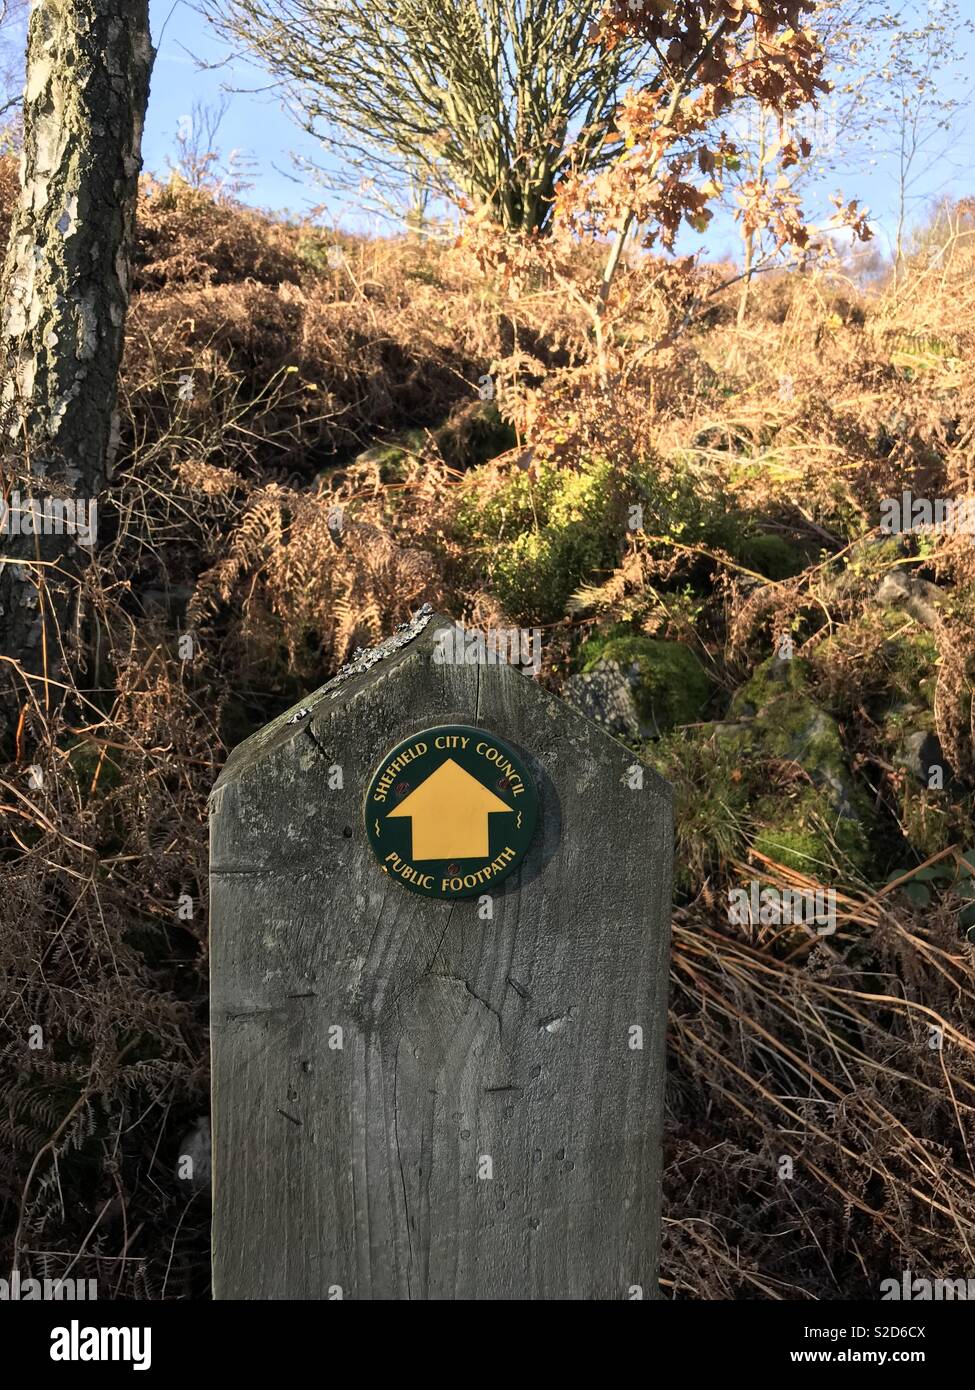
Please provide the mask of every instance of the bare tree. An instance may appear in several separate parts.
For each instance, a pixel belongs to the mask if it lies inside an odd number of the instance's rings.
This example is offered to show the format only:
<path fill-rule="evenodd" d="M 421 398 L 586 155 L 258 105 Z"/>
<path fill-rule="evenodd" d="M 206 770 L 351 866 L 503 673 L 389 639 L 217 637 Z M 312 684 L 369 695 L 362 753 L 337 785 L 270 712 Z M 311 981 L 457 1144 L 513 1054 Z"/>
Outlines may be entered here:
<path fill-rule="evenodd" d="M 0 627 L 5 674 L 0 713 L 9 716 L 28 698 L 36 698 L 38 675 L 44 701 L 55 700 L 85 551 L 67 525 L 69 503 L 95 501 L 111 471 L 117 429 L 116 390 L 129 288 L 128 255 L 132 244 L 142 132 L 153 53 L 150 42 L 148 0 L 45 0 L 34 7 L 29 23 L 23 121 L 22 194 L 14 214 L 3 278 L 3 449 L 4 534 L 0 536 Z M 35 506 L 50 499 L 49 525 L 40 524 Z"/>
<path fill-rule="evenodd" d="M 205 190 L 217 198 L 236 198 L 252 186 L 246 174 L 254 161 L 239 149 L 232 149 L 225 157 L 218 144 L 221 125 L 230 107 L 230 98 L 225 93 L 217 105 L 194 101 L 190 112 L 180 117 L 176 133 L 176 161 L 167 160 L 170 172 L 195 190 Z"/>
<path fill-rule="evenodd" d="M 604 8 L 601 0 L 340 0 L 200 0 L 216 29 L 274 74 L 287 105 L 302 126 L 317 137 L 333 164 L 326 177 L 354 188 L 364 172 L 380 193 L 396 193 L 419 174 L 438 195 L 487 209 L 507 228 L 530 230 L 545 227 L 557 181 L 568 166 L 570 143 L 576 167 L 597 168 L 608 158 L 605 143 L 620 96 L 636 72 L 647 45 L 593 43 L 594 24 Z"/>
<path fill-rule="evenodd" d="M 971 99 L 971 85 L 961 80 L 968 61 L 962 34 L 970 37 L 975 26 L 953 0 L 941 0 L 900 18 L 891 35 L 882 70 L 888 86 L 876 110 L 878 128 L 887 135 L 878 142 L 879 152 L 893 156 L 897 182 L 897 203 L 893 253 L 896 275 L 902 272 L 910 202 L 918 197 L 934 166 L 940 163 L 959 140 L 958 116 Z"/>
<path fill-rule="evenodd" d="M 804 107 L 795 112 L 774 112 L 766 101 L 754 99 L 737 104 L 728 133 L 736 146 L 736 158 L 725 174 L 725 202 L 739 214 L 743 253 L 743 265 L 738 314 L 739 323 L 745 318 L 754 275 L 777 263 L 776 251 L 767 233 L 740 217 L 740 209 L 748 189 L 774 176 L 779 192 L 824 200 L 823 182 L 828 158 L 831 169 L 848 167 L 870 131 L 878 95 L 884 81 L 871 65 L 857 59 L 891 24 L 883 0 L 818 0 L 811 21 L 824 54 L 824 71 L 831 89 L 815 106 Z M 782 154 L 787 147 L 791 156 L 783 163 Z M 813 207 L 814 216 L 822 209 Z"/>

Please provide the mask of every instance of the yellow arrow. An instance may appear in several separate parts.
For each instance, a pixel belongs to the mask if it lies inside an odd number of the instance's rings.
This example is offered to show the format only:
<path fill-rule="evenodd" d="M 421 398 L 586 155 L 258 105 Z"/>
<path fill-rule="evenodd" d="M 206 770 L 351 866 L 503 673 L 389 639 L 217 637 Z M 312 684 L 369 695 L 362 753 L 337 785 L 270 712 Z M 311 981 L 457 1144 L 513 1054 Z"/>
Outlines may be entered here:
<path fill-rule="evenodd" d="M 419 861 L 448 859 L 485 858 L 489 855 L 489 814 L 496 812 L 512 813 L 512 809 L 474 777 L 449 758 L 395 808 L 387 818 L 408 817 L 412 818 L 412 859 Z"/>

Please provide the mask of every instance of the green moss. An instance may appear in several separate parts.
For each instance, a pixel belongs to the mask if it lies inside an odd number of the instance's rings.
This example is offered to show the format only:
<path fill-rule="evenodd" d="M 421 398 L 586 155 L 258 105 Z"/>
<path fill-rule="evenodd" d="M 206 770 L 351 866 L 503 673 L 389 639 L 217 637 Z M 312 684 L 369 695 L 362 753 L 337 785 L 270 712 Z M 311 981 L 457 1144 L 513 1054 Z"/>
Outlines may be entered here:
<path fill-rule="evenodd" d="M 863 874 L 869 864 L 869 840 L 865 826 L 854 816 L 837 817 L 824 812 L 824 797 L 814 788 L 807 788 L 799 797 L 769 796 L 761 798 L 754 806 L 753 814 L 755 829 L 752 841 L 753 848 L 776 863 L 806 874 L 821 881 L 828 882 Z"/>
<path fill-rule="evenodd" d="M 462 503 L 457 519 L 461 535 L 473 545 L 477 565 L 487 567 L 491 589 L 510 617 L 524 621 L 554 621 L 562 616 L 570 594 L 586 579 L 605 576 L 618 562 L 625 525 L 623 479 L 608 461 L 600 460 L 579 471 L 544 465 L 531 472 L 514 469 L 500 488 L 476 490 Z"/>
<path fill-rule="evenodd" d="M 753 840 L 754 849 L 777 864 L 800 871 L 818 880 L 830 869 L 828 849 L 823 839 L 810 831 L 776 827 L 763 829 Z"/>
<path fill-rule="evenodd" d="M 761 665 L 731 701 L 731 722 L 713 723 L 680 735 L 670 734 L 644 753 L 674 786 L 678 849 L 678 882 L 682 887 L 699 888 L 704 879 L 727 867 L 729 860 L 742 858 L 749 845 L 776 863 L 804 872 L 824 883 L 867 877 L 876 824 L 872 805 L 859 791 L 849 770 L 837 723 L 809 695 L 809 667 L 799 659 L 783 662 L 774 657 Z"/>
<path fill-rule="evenodd" d="M 634 468 L 631 476 L 639 493 L 644 515 L 643 529 L 646 533 L 671 539 L 685 545 L 699 545 L 708 549 L 721 549 L 735 555 L 745 539 L 751 523 L 745 515 L 729 509 L 726 498 L 721 494 L 702 490 L 700 471 L 690 466 L 693 456 L 673 458 L 665 471 L 655 459 L 646 459 Z"/>
<path fill-rule="evenodd" d="M 726 726 L 721 736 L 738 746 L 743 756 L 754 755 L 797 764 L 808 774 L 821 798 L 837 817 L 873 818 L 868 804 L 855 792 L 837 722 L 812 699 L 809 687 L 810 667 L 798 657 L 785 662 L 774 656 L 760 665 L 749 681 L 736 693 L 731 703 L 731 715 L 744 723 Z"/>
<path fill-rule="evenodd" d="M 650 638 L 630 632 L 624 635 L 597 636 L 588 640 L 580 651 L 581 670 L 590 671 L 602 660 L 614 661 L 632 678 L 636 706 L 642 721 L 663 733 L 677 725 L 690 724 L 699 720 L 712 691 L 710 680 L 689 648 L 677 642 Z"/>
<path fill-rule="evenodd" d="M 612 641 L 626 641 L 635 635 L 632 626 L 626 622 L 617 622 L 609 625 L 584 641 L 577 650 L 574 661 L 574 669 L 581 672 L 592 669 L 602 656 L 607 644 Z"/>
<path fill-rule="evenodd" d="M 758 666 L 750 678 L 735 694 L 731 702 L 729 713 L 733 717 L 751 717 L 786 696 L 799 696 L 801 701 L 809 702 L 809 668 L 807 663 L 799 658 L 784 660 L 777 655 L 773 655 Z M 793 707 L 793 718 L 799 706 L 799 701 L 789 701 Z"/>

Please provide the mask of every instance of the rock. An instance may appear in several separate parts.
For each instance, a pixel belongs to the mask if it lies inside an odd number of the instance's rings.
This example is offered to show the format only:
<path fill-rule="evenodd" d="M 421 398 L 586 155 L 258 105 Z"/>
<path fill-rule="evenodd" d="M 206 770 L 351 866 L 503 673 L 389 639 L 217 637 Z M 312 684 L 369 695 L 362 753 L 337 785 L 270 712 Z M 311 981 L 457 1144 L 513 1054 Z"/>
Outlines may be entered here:
<path fill-rule="evenodd" d="M 762 709 L 767 708 L 772 701 L 787 693 L 804 694 L 809 670 L 803 661 L 783 658 L 777 655 L 768 659 L 757 668 L 748 682 L 733 695 L 729 708 L 729 713 L 733 719 L 752 718 Z"/>
<path fill-rule="evenodd" d="M 931 629 L 938 624 L 938 604 L 944 601 L 945 594 L 937 585 L 899 569 L 885 575 L 875 594 L 875 602 L 885 608 L 905 611 L 918 622 Z"/>
<path fill-rule="evenodd" d="M 736 726 L 723 725 L 719 738 L 740 748 L 742 754 L 794 762 L 804 769 L 833 816 L 849 820 L 861 820 L 865 808 L 858 804 L 836 720 L 812 700 L 808 690 L 808 667 L 802 659 L 783 660 L 774 655 L 757 668 L 750 680 L 732 697 L 729 713 L 740 721 Z"/>
<path fill-rule="evenodd" d="M 675 787 L 678 883 L 690 892 L 706 878 L 745 858 L 749 847 L 774 863 L 802 872 L 821 884 L 840 884 L 870 876 L 872 841 L 878 818 L 871 800 L 857 785 L 849 766 L 837 721 L 813 699 L 808 664 L 802 659 L 782 660 L 776 655 L 760 665 L 733 698 L 724 720 L 670 733 L 644 750 L 644 754 Z"/>
<path fill-rule="evenodd" d="M 569 677 L 561 696 L 567 703 L 617 737 L 632 740 L 643 737 L 641 722 L 631 685 L 619 664 L 614 661 L 600 661 L 592 670 Z"/>
<path fill-rule="evenodd" d="M 905 535 L 871 535 L 860 538 L 851 544 L 847 552 L 845 566 L 832 568 L 824 574 L 825 590 L 840 600 L 853 597 L 858 605 L 864 593 L 875 587 L 908 552 L 907 539 Z"/>
<path fill-rule="evenodd" d="M 924 786 L 930 786 L 930 776 L 932 769 L 941 769 L 941 787 L 947 786 L 951 778 L 950 770 L 947 766 L 938 736 L 930 731 L 918 730 L 906 736 L 899 745 L 894 756 L 894 762 Z"/>
<path fill-rule="evenodd" d="M 607 661 L 621 669 L 628 684 L 635 706 L 641 738 L 658 737 L 676 726 L 698 723 L 711 694 L 711 681 L 689 647 L 678 642 L 650 638 L 630 631 L 615 635 L 597 636 L 584 643 L 580 653 L 585 675 Z"/>

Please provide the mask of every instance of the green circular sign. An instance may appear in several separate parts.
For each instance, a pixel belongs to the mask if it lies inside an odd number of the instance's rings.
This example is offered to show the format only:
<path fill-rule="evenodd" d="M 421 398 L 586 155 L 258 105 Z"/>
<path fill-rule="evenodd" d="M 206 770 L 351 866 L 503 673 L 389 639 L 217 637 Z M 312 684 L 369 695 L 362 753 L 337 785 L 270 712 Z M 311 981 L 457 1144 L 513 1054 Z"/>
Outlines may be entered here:
<path fill-rule="evenodd" d="M 364 805 L 365 824 L 372 849 L 383 871 L 412 892 L 448 900 L 488 892 L 520 864 L 532 840 L 537 814 L 537 791 L 520 755 L 489 731 L 470 726 L 450 725 L 421 730 L 392 749 L 381 762 L 369 784 Z"/>

